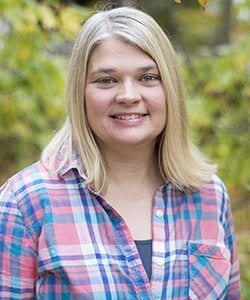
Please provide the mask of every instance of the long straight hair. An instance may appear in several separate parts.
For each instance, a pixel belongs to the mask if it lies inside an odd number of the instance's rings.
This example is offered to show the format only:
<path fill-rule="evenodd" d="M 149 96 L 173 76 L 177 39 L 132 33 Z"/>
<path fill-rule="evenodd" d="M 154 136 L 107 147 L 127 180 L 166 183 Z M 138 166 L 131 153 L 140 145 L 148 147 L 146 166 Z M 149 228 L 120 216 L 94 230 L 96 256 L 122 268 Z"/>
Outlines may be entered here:
<path fill-rule="evenodd" d="M 49 170 L 58 171 L 71 157 L 74 152 L 79 156 L 81 166 L 84 171 L 86 181 L 92 185 L 99 192 L 105 191 L 107 184 L 107 173 L 104 160 L 87 121 L 85 103 L 85 85 L 88 62 L 93 51 L 98 44 L 111 37 L 117 37 L 139 48 L 150 56 L 157 63 L 165 92 L 167 115 L 166 126 L 158 138 L 157 145 L 159 168 L 164 179 L 171 182 L 177 189 L 192 188 L 200 188 L 203 183 L 209 181 L 216 170 L 216 166 L 211 163 L 193 144 L 188 136 L 187 117 L 185 108 L 183 88 L 175 52 L 168 38 L 161 28 L 151 16 L 137 9 L 128 7 L 122 7 L 104 11 L 95 12 L 84 24 L 75 43 L 70 60 L 67 91 L 67 105 L 68 115 L 65 123 L 44 150 L 42 154 L 42 161 Z M 58 162 L 58 157 L 62 148 L 66 149 Z"/>

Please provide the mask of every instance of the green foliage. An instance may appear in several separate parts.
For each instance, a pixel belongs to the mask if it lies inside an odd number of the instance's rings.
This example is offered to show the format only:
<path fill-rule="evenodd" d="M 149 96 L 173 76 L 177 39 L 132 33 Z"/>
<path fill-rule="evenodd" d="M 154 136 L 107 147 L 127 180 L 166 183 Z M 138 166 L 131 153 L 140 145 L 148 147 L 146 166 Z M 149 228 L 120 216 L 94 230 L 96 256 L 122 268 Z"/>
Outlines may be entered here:
<path fill-rule="evenodd" d="M 207 10 L 199 13 L 196 7 L 192 7 L 186 8 L 185 6 L 181 6 L 176 10 L 175 15 L 176 24 L 178 25 L 179 29 L 179 42 L 181 45 L 181 49 L 185 50 L 186 54 L 188 52 L 192 54 L 196 53 L 202 46 L 206 46 L 211 44 L 218 26 L 218 17 L 216 14 L 212 13 Z M 190 20 L 195 20 L 196 27 L 193 23 L 194 22 L 190 22 Z M 182 29 L 185 28 L 185 30 Z"/>
<path fill-rule="evenodd" d="M 249 121 L 250 105 L 249 101 L 250 93 L 250 78 L 249 59 L 250 39 L 247 37 L 233 45 L 220 47 L 216 56 L 204 56 L 186 64 L 186 79 L 188 75 L 187 84 L 189 88 L 189 94 L 188 109 L 190 112 L 193 131 L 193 135 L 198 143 L 221 166 L 220 173 L 227 183 L 233 188 L 233 184 L 239 188 L 250 190 L 250 169 L 245 167 L 250 164 L 249 149 L 250 151 L 249 128 Z"/>
<path fill-rule="evenodd" d="M 0 66 L 1 70 L 0 77 L 0 163 L 0 182 L 2 182 L 12 173 L 38 158 L 42 149 L 54 131 L 58 128 L 65 116 L 64 102 L 67 59 L 64 55 L 57 54 L 57 49 L 62 49 L 67 46 L 69 37 L 74 37 L 80 26 L 80 22 L 86 18 L 87 10 L 79 7 L 68 7 L 60 5 L 59 2 L 53 1 L 53 6 L 49 6 L 30 0 L 7 0 L 1 1 L 0 8 L 2 13 L 0 17 L 1 23 L 4 30 L 0 31 Z"/>

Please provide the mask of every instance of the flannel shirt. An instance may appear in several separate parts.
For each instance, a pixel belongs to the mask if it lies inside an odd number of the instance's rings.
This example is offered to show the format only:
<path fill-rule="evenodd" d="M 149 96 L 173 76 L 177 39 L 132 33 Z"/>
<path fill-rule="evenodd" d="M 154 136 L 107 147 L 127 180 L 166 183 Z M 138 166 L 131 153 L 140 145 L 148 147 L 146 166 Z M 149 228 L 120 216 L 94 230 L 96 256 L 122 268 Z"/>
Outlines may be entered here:
<path fill-rule="evenodd" d="M 153 198 L 152 219 L 153 251 L 152 258 L 152 275 L 150 283 L 147 276 L 131 234 L 124 220 L 104 199 L 89 187 L 79 166 L 77 159 L 71 159 L 58 173 L 52 174 L 48 172 L 40 161 L 13 176 L 0 190 L 0 299 L 88 299 L 99 300 L 110 299 L 114 300 L 133 299 L 212 299 L 240 299 L 239 282 L 239 269 L 230 204 L 224 185 L 215 174 L 210 183 L 205 184 L 200 190 L 178 190 L 169 182 L 158 188 Z"/>

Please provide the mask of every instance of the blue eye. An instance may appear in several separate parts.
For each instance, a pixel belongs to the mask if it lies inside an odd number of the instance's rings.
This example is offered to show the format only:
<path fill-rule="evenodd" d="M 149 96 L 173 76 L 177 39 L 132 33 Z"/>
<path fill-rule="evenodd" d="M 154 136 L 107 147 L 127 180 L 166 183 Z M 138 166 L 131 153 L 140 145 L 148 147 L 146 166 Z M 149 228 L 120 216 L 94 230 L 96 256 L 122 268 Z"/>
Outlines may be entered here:
<path fill-rule="evenodd" d="M 103 77 L 105 78 L 101 78 L 95 81 L 98 83 L 105 84 L 111 84 L 116 82 L 116 80 L 110 77 Z"/>
<path fill-rule="evenodd" d="M 154 81 L 155 80 L 159 80 L 160 79 L 158 75 L 154 75 L 148 74 L 150 75 L 146 75 L 142 77 L 142 81 L 147 82 Z"/>

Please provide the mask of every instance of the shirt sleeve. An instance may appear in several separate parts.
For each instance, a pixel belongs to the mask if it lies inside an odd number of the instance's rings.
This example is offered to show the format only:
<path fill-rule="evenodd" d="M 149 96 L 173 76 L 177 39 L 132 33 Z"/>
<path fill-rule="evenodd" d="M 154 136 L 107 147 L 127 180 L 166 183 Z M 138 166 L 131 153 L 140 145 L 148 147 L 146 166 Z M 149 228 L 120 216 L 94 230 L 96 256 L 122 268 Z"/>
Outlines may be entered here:
<path fill-rule="evenodd" d="M 231 271 L 229 280 L 230 280 L 228 289 L 227 298 L 225 299 L 232 300 L 237 300 L 241 299 L 240 294 L 240 281 L 239 262 L 237 249 L 235 235 L 235 231 L 233 219 L 231 209 L 229 197 L 226 189 L 224 185 L 223 186 L 223 197 L 225 197 L 225 203 L 227 208 L 225 216 L 225 242 L 231 253 Z"/>
<path fill-rule="evenodd" d="M 34 299 L 35 283 L 37 275 L 36 258 L 37 257 L 33 241 L 29 233 L 29 229 L 19 208 L 19 206 L 13 193 L 11 187 L 11 182 L 9 182 L 0 189 L 0 299 Z"/>

